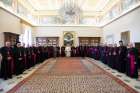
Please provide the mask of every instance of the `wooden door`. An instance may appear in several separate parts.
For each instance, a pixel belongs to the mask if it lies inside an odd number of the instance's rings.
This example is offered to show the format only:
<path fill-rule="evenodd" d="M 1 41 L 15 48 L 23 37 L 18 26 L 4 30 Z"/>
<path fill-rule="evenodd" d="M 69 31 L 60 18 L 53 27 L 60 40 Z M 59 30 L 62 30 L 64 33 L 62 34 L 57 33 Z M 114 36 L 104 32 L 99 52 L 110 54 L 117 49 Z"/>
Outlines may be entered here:
<path fill-rule="evenodd" d="M 129 42 L 130 44 L 130 31 L 125 31 L 127 32 L 122 32 L 121 35 L 121 39 L 126 47 L 128 44 Z"/>
<path fill-rule="evenodd" d="M 100 37 L 79 37 L 79 45 L 90 45 L 99 44 L 100 42 Z"/>
<path fill-rule="evenodd" d="M 4 42 L 8 41 L 11 42 L 12 47 L 18 40 L 19 42 L 19 35 L 14 33 L 8 32 L 4 32 Z"/>
<path fill-rule="evenodd" d="M 59 45 L 59 37 L 37 37 L 36 40 L 37 45 L 44 45 L 42 46 L 46 45 L 51 46 L 56 45 L 54 46 Z"/>

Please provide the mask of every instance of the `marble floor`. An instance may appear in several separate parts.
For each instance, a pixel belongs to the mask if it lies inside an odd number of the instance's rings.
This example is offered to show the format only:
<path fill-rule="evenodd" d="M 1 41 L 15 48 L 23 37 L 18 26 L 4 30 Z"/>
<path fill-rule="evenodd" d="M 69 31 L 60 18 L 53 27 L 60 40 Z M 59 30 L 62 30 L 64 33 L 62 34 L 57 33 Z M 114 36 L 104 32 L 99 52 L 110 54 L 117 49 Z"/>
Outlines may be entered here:
<path fill-rule="evenodd" d="M 29 69 L 23 72 L 24 73 L 18 76 L 13 76 L 13 78 L 8 80 L 6 80 L 0 79 L 0 86 L 1 90 L 0 88 L 0 93 L 5 93 L 11 89 L 15 86 L 20 82 L 24 80 L 24 79 L 28 77 L 36 71 L 39 67 L 43 65 L 47 62 L 53 59 L 48 59 L 50 60 L 46 60 L 45 62 L 41 64 L 37 64 L 36 66 Z"/>
<path fill-rule="evenodd" d="M 126 84 L 128 85 L 139 92 L 140 93 L 140 80 L 138 79 L 133 79 L 129 77 L 123 73 L 118 72 L 118 71 L 111 68 L 104 64 L 99 61 L 96 60 L 96 63 L 94 59 L 90 58 L 85 58 L 88 60 L 89 60 L 93 62 L 102 68 L 109 73 L 118 78 Z"/>
<path fill-rule="evenodd" d="M 106 71 L 122 81 L 123 82 L 132 88 L 140 93 L 140 81 L 138 80 L 127 77 L 126 75 L 117 71 L 113 69 L 112 69 L 99 61 L 97 61 L 91 58 L 86 58 L 82 60 L 83 62 L 85 59 L 90 61 L 97 65 Z M 1 91 L 0 89 L 0 93 L 5 93 L 11 89 L 15 86 L 20 82 L 24 80 L 24 79 L 28 77 L 33 73 L 39 68 L 45 64 L 49 61 L 51 60 L 55 62 L 57 60 L 55 59 L 48 59 L 50 60 L 46 60 L 44 63 L 36 65 L 36 66 L 29 69 L 25 71 L 22 75 L 16 76 L 15 76 L 11 79 L 5 81 L 1 79 L 0 80 L 0 86 L 2 89 Z M 85 66 L 88 68 L 86 69 L 90 69 L 90 65 Z M 83 63 L 83 65 L 86 65 L 84 61 Z"/>

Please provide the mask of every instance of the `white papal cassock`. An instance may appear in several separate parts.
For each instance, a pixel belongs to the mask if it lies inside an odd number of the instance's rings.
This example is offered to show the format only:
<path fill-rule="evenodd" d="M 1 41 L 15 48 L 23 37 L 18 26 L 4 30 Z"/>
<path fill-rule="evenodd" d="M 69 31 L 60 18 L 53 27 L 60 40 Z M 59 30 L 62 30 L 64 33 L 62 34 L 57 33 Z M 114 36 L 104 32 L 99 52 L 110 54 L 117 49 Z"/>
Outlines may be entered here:
<path fill-rule="evenodd" d="M 65 49 L 65 51 L 66 57 L 70 57 L 71 55 L 71 47 L 70 46 L 66 46 Z"/>

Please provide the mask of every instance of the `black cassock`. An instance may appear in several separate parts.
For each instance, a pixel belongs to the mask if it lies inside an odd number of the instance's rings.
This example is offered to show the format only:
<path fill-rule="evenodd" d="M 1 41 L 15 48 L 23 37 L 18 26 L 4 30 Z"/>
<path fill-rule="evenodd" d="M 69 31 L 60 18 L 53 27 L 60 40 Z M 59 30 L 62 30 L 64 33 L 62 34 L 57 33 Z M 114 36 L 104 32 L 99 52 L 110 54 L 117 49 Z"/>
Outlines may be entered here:
<path fill-rule="evenodd" d="M 37 50 L 36 47 L 33 46 L 32 49 L 32 57 L 33 65 L 37 64 L 37 59 L 36 61 L 37 57 L 36 59 Z"/>
<path fill-rule="evenodd" d="M 87 50 L 87 46 L 84 46 L 83 53 L 84 51 L 84 57 L 87 57 L 88 51 Z"/>
<path fill-rule="evenodd" d="M 87 55 L 85 56 L 90 57 L 91 52 L 90 51 L 90 47 L 88 45 L 87 49 L 86 47 Z"/>
<path fill-rule="evenodd" d="M 53 46 L 49 46 L 47 47 L 48 49 L 47 50 L 48 54 L 48 58 L 50 58 L 54 56 L 54 51 Z"/>
<path fill-rule="evenodd" d="M 30 47 L 28 47 L 26 48 L 27 52 L 27 68 L 33 67 L 32 66 L 32 55 Z"/>
<path fill-rule="evenodd" d="M 76 57 L 76 47 L 74 47 L 73 52 L 74 50 L 73 54 L 74 52 L 74 57 Z"/>
<path fill-rule="evenodd" d="M 44 61 L 44 50 L 42 46 L 40 46 L 38 47 L 38 54 L 40 54 L 40 60 L 38 61 L 43 62 Z M 48 56 L 50 55 L 48 54 Z M 47 47 L 47 48 L 49 48 Z M 48 50 L 50 50 L 48 49 Z"/>
<path fill-rule="evenodd" d="M 128 49 L 127 58 L 126 70 L 126 74 L 131 77 L 134 78 L 138 78 L 138 50 L 135 48 L 130 48 Z"/>
<path fill-rule="evenodd" d="M 15 70 L 14 66 L 13 53 L 13 49 L 10 47 L 2 47 L 1 49 L 1 53 L 3 58 L 1 64 L 1 77 L 5 79 L 5 80 L 9 78 L 12 78 L 12 76 L 14 73 L 14 68 Z"/>
<path fill-rule="evenodd" d="M 91 58 L 94 58 L 94 47 L 90 47 L 89 49 L 90 53 L 89 53 Z"/>
<path fill-rule="evenodd" d="M 127 48 L 125 46 L 121 46 L 120 45 L 119 49 L 118 53 L 119 51 L 118 58 L 118 63 L 117 61 L 118 67 L 118 71 L 124 73 L 125 73 L 126 68 L 125 70 L 126 66 L 125 68 L 126 65 L 126 61 L 127 53 Z"/>
<path fill-rule="evenodd" d="M 24 59 L 23 63 L 24 61 L 24 69 L 25 69 L 29 68 L 27 66 L 27 48 L 23 47 L 22 48 L 24 57 L 23 61 Z"/>
<path fill-rule="evenodd" d="M 20 47 L 15 47 L 13 53 L 14 51 L 14 57 L 15 71 L 16 75 L 22 74 L 22 73 L 24 70 L 24 52 L 22 48 Z"/>
<path fill-rule="evenodd" d="M 44 60 L 48 59 L 48 48 L 46 47 L 44 47 Z"/>
<path fill-rule="evenodd" d="M 82 46 L 79 46 L 79 55 L 81 58 L 82 54 Z"/>
<path fill-rule="evenodd" d="M 100 46 L 102 47 L 99 47 L 100 57 L 100 61 L 104 63 L 104 55 L 105 55 L 104 51 L 104 47 Z"/>
<path fill-rule="evenodd" d="M 104 55 L 103 58 L 103 63 L 106 64 L 107 64 L 108 52 L 108 47 L 106 45 L 103 50 Z"/>
<path fill-rule="evenodd" d="M 57 56 L 57 47 L 53 47 L 53 57 L 56 58 Z"/>
<path fill-rule="evenodd" d="M 60 48 L 61 47 L 57 46 L 57 57 L 60 57 Z"/>
<path fill-rule="evenodd" d="M 51 57 L 50 46 L 47 46 L 48 56 L 49 59 Z"/>
<path fill-rule="evenodd" d="M 50 49 L 51 57 L 54 57 L 54 47 L 52 46 L 50 46 Z"/>
<path fill-rule="evenodd" d="M 111 68 L 116 69 L 120 66 L 117 66 L 117 61 L 118 63 L 117 59 L 118 61 L 118 47 L 113 47 L 112 54 L 112 65 L 113 67 Z"/>
<path fill-rule="evenodd" d="M 91 57 L 95 59 L 95 52 L 94 51 L 95 47 L 91 47 L 90 49 L 91 53 Z"/>
<path fill-rule="evenodd" d="M 113 59 L 113 47 L 109 47 L 108 50 L 108 59 L 107 57 L 108 61 L 107 62 L 109 63 L 107 63 L 112 69 L 113 67 L 114 62 Z"/>
<path fill-rule="evenodd" d="M 99 60 L 100 58 L 100 53 L 98 47 L 94 47 L 93 53 L 94 57 L 95 60 Z"/>
<path fill-rule="evenodd" d="M 80 52 L 79 47 L 80 46 L 76 47 L 76 56 L 79 57 L 80 56 Z"/>
<path fill-rule="evenodd" d="M 37 50 L 36 54 L 36 58 L 38 59 L 36 59 L 37 63 L 40 63 L 41 61 L 41 53 L 39 49 L 39 47 L 37 47 L 36 50 Z"/>
<path fill-rule="evenodd" d="M 63 45 L 61 48 L 61 56 L 64 57 L 65 57 L 65 47 Z"/>
<path fill-rule="evenodd" d="M 72 46 L 71 49 L 71 57 L 74 57 L 75 56 L 75 52 L 73 51 L 75 51 L 75 47 Z"/>
<path fill-rule="evenodd" d="M 138 58 L 138 68 L 140 68 L 140 48 L 138 48 L 138 55 L 139 53 Z"/>
<path fill-rule="evenodd" d="M 80 46 L 80 55 L 81 57 L 85 57 L 85 51 L 84 53 L 85 49 L 85 46 Z"/>

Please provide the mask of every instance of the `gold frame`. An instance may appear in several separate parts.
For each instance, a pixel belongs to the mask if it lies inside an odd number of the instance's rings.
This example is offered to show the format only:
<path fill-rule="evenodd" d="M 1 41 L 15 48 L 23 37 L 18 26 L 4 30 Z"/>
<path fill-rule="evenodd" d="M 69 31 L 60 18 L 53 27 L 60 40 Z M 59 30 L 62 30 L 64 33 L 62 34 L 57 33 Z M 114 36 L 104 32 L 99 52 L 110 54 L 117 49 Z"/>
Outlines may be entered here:
<path fill-rule="evenodd" d="M 76 42 L 75 38 L 76 40 L 76 35 L 75 31 L 63 31 L 63 46 L 65 46 L 64 43 L 64 37 L 66 33 L 70 33 L 74 36 L 73 45 L 71 46 L 75 46 L 76 44 L 75 40 Z"/>

